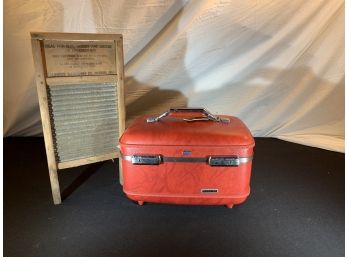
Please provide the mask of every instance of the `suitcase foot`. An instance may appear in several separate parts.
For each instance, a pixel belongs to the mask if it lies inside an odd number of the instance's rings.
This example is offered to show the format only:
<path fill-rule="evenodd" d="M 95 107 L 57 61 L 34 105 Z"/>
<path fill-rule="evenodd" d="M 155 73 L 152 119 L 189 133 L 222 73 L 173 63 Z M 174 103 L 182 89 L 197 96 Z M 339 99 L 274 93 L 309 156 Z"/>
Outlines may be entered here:
<path fill-rule="evenodd" d="M 138 201 L 138 205 L 142 206 L 143 204 L 144 206 L 144 201 Z"/>
<path fill-rule="evenodd" d="M 232 209 L 234 205 L 235 204 L 227 204 L 226 207 Z"/>

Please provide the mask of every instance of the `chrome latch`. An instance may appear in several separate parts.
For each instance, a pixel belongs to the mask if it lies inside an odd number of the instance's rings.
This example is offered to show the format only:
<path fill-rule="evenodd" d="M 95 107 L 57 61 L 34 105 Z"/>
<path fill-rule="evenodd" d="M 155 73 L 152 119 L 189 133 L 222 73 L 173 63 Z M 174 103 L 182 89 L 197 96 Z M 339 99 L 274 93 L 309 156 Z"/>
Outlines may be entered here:
<path fill-rule="evenodd" d="M 223 157 L 216 156 L 212 157 L 211 155 L 208 160 L 208 164 L 211 166 L 230 166 L 235 167 L 239 166 L 240 162 L 239 158 L 235 156 L 221 156 Z"/>
<path fill-rule="evenodd" d="M 162 159 L 160 155 L 133 155 L 131 159 L 132 164 L 137 165 L 159 165 L 162 161 Z"/>

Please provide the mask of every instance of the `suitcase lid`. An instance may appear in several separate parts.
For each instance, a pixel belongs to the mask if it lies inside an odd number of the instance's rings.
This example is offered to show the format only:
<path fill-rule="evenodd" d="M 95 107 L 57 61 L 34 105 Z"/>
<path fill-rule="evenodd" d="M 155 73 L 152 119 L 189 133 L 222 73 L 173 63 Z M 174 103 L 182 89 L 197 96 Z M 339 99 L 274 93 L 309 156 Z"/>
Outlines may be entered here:
<path fill-rule="evenodd" d="M 195 146 L 246 146 L 250 147 L 254 146 L 254 140 L 249 130 L 241 120 L 232 116 L 215 116 L 209 113 L 210 112 L 197 114 L 197 110 L 205 110 L 201 108 L 187 109 L 175 109 L 176 110 L 190 110 L 188 111 L 172 111 L 173 109 L 155 118 L 151 118 L 144 116 L 137 118 L 126 130 L 120 139 L 121 144 L 127 145 L 178 146 L 186 146 L 190 145 Z M 211 119 L 207 114 L 212 115 L 216 120 Z"/>

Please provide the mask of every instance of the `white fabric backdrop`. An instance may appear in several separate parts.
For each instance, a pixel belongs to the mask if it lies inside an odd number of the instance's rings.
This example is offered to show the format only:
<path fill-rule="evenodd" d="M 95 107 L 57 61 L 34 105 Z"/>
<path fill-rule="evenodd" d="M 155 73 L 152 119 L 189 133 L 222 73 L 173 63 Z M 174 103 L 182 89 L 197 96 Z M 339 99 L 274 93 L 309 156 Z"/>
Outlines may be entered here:
<path fill-rule="evenodd" d="M 337 151 L 344 152 L 344 0 L 318 0 L 314 1 L 292 0 L 177 1 L 171 0 L 128 1 L 94 0 L 28 0 L 24 1 L 4 0 L 4 136 L 21 136 L 40 135 L 42 130 L 34 80 L 29 31 L 81 32 L 107 32 L 122 33 L 124 37 L 125 66 L 126 80 L 125 86 L 128 124 L 137 115 L 158 113 L 175 106 L 203 106 L 215 113 L 236 115 L 241 118 L 250 128 L 254 136 L 275 137 L 290 141 Z"/>

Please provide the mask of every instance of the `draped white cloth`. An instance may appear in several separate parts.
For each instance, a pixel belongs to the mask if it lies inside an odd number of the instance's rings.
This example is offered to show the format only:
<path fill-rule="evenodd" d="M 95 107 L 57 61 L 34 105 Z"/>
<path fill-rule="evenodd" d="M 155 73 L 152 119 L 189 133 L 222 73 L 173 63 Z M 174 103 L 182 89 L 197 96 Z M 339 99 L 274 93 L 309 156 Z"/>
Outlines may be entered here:
<path fill-rule="evenodd" d="M 238 116 L 248 125 L 254 136 L 273 137 L 312 146 L 343 152 L 344 148 L 344 0 L 319 0 L 313 1 L 291 0 L 240 0 L 228 1 L 201 0 L 185 1 L 163 0 L 133 1 L 91 0 L 4 0 L 4 136 L 23 136 L 40 135 L 42 131 L 35 85 L 29 32 L 34 31 L 122 33 L 124 37 L 125 69 L 126 77 L 125 83 L 127 118 L 128 123 L 136 116 L 144 114 L 155 114 L 176 106 L 205 107 L 214 113 Z"/>

